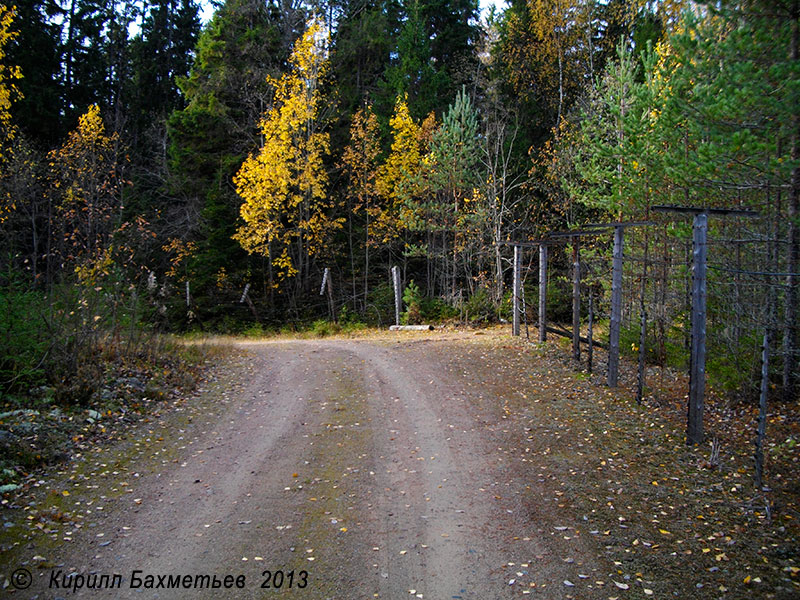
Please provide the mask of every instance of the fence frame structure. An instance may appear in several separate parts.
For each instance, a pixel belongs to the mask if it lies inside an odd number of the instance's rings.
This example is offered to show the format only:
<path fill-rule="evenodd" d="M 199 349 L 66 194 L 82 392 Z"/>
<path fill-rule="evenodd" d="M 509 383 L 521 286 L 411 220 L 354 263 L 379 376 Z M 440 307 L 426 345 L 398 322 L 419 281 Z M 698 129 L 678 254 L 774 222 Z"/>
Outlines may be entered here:
<path fill-rule="evenodd" d="M 612 260 L 612 289 L 611 312 L 609 328 L 609 347 L 607 377 L 607 386 L 612 387 L 617 387 L 619 374 L 619 346 L 622 316 L 622 292 L 624 245 L 624 231 L 627 227 L 646 226 L 655 225 L 653 221 L 631 221 L 627 222 L 595 223 L 586 225 L 586 229 L 614 229 L 614 242 Z"/>
<path fill-rule="evenodd" d="M 689 396 L 687 410 L 687 426 L 686 441 L 687 445 L 701 444 L 704 440 L 703 421 L 705 384 L 706 344 L 707 259 L 708 215 L 723 216 L 752 217 L 760 216 L 758 212 L 744 209 L 721 209 L 701 207 L 658 205 L 650 208 L 656 212 L 686 214 L 693 215 L 693 240 L 692 265 L 690 372 Z"/>
<path fill-rule="evenodd" d="M 579 238 L 589 236 L 597 236 L 603 233 L 599 227 L 592 229 L 584 229 L 552 233 L 549 237 L 556 238 L 564 238 L 572 240 L 573 284 L 572 305 L 572 337 L 573 359 L 579 362 L 581 357 L 580 344 L 581 340 L 580 333 L 580 310 L 581 270 L 582 266 L 580 258 L 580 245 Z M 591 340 L 589 344 L 591 347 Z"/>
<path fill-rule="evenodd" d="M 550 239 L 533 240 L 516 242 L 510 241 L 500 243 L 500 245 L 510 246 L 514 248 L 512 303 L 512 336 L 520 336 L 520 317 L 521 282 L 522 248 L 529 247 L 539 248 L 539 342 L 546 342 L 546 296 L 547 274 L 547 246 L 557 241 Z"/>
<path fill-rule="evenodd" d="M 515 247 L 513 311 L 512 335 L 519 336 L 519 291 L 516 284 L 521 280 L 520 272 L 522 261 L 517 259 L 522 247 L 539 247 L 539 342 L 546 341 L 547 326 L 546 321 L 547 253 L 547 246 L 561 242 L 559 238 L 574 239 L 573 248 L 573 329 L 572 334 L 574 358 L 580 361 L 580 257 L 578 237 L 600 235 L 607 229 L 614 229 L 614 246 L 613 255 L 611 317 L 609 331 L 607 386 L 612 387 L 618 386 L 619 360 L 619 345 L 622 311 L 622 284 L 624 245 L 624 229 L 628 227 L 655 225 L 653 221 L 631 221 L 627 222 L 595 223 L 582 226 L 583 229 L 550 233 L 547 238 L 522 242 L 502 242 Z"/>

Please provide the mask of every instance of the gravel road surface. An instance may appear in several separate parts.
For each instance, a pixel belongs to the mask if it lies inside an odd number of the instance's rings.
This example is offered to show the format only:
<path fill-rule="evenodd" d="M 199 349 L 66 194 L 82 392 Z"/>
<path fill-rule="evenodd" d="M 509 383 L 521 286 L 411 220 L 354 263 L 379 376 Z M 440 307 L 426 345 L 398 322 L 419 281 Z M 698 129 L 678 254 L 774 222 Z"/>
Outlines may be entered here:
<path fill-rule="evenodd" d="M 572 597 L 570 579 L 576 580 L 576 559 L 586 574 L 598 569 L 590 549 L 577 547 L 566 559 L 545 509 L 540 516 L 519 504 L 520 490 L 530 482 L 515 480 L 507 468 L 500 403 L 476 390 L 473 373 L 459 372 L 447 358 L 448 341 L 413 338 L 402 342 L 387 340 L 300 340 L 241 344 L 247 356 L 229 369 L 203 399 L 217 408 L 165 428 L 150 450 L 131 460 L 119 477 L 97 488 L 96 510 L 47 568 L 36 574 L 31 589 L 14 597 L 171 598 L 266 598 L 287 596 L 312 599 L 409 598 L 491 600 L 529 595 L 554 599 Z M 118 573 L 122 585 L 114 590 L 64 590 L 64 585 L 86 585 Z M 123 493 L 107 495 L 106 484 Z"/>

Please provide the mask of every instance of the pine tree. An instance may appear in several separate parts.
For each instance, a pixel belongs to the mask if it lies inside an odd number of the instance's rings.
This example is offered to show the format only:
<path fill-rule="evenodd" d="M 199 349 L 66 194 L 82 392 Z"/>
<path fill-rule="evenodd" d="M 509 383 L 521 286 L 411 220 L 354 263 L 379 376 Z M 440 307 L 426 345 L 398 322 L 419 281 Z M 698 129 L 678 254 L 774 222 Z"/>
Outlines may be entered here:
<path fill-rule="evenodd" d="M 108 100 L 111 96 L 111 81 L 109 77 L 107 54 L 109 24 L 112 19 L 113 9 L 103 0 L 69 0 L 61 10 L 64 22 L 62 36 L 63 40 L 60 50 L 62 57 L 63 97 L 61 107 L 65 114 L 67 126 L 71 126 L 88 106 L 94 104 L 108 107 Z"/>
<path fill-rule="evenodd" d="M 389 64 L 391 52 L 399 30 L 399 6 L 392 0 L 351 0 L 344 3 L 342 16 L 339 20 L 332 38 L 331 67 L 331 74 L 338 98 L 340 113 L 348 117 L 354 114 L 364 102 L 375 102 L 381 100 L 381 79 Z"/>
<path fill-rule="evenodd" d="M 444 76 L 433 64 L 429 35 L 422 11 L 421 0 L 411 0 L 406 6 L 406 19 L 398 37 L 396 62 L 386 70 L 387 87 L 395 97 L 405 94 L 411 114 L 418 119 L 427 114 L 437 106 L 444 81 Z"/>
<path fill-rule="evenodd" d="M 428 154 L 424 161 L 424 175 L 428 192 L 423 213 L 427 215 L 426 227 L 435 232 L 441 232 L 442 251 L 433 253 L 442 257 L 444 277 L 449 283 L 450 293 L 455 295 L 457 284 L 458 258 L 467 258 L 469 248 L 476 239 L 471 235 L 473 226 L 479 213 L 474 190 L 480 179 L 476 176 L 479 157 L 478 136 L 478 116 L 467 93 L 463 89 L 456 97 L 442 121 L 441 125 L 433 133 Z M 467 259 L 464 266 L 468 270 Z"/>
<path fill-rule="evenodd" d="M 620 42 L 617 61 L 609 63 L 598 88 L 594 90 L 578 124 L 576 140 L 567 134 L 561 144 L 576 144 L 575 152 L 570 159 L 574 166 L 578 181 L 566 181 L 568 192 L 575 200 L 592 208 L 600 209 L 617 218 L 642 218 L 646 212 L 645 202 L 649 195 L 648 182 L 656 177 L 657 164 L 653 153 L 656 146 L 652 118 L 655 92 L 649 84 L 639 82 L 639 65 L 625 45 Z M 652 57 L 645 60 L 647 67 L 652 68 Z"/>
<path fill-rule="evenodd" d="M 420 120 L 432 112 L 440 115 L 446 108 L 448 102 L 464 84 L 473 80 L 477 68 L 476 49 L 479 33 L 477 25 L 477 3 L 472 0 L 407 0 L 403 6 L 405 20 L 398 35 L 395 60 L 386 72 L 386 85 L 393 96 L 407 94 L 411 115 Z"/>
<path fill-rule="evenodd" d="M 149 146 L 158 140 L 147 134 L 149 129 L 163 130 L 165 120 L 173 111 L 184 108 L 183 98 L 177 82 L 189 74 L 200 28 L 197 3 L 192 0 L 160 0 L 153 5 L 143 20 L 140 33 L 131 43 L 132 66 L 133 70 L 131 97 L 131 133 L 137 153 L 147 152 Z"/>
<path fill-rule="evenodd" d="M 421 5 L 423 18 L 427 25 L 427 30 L 430 40 L 431 57 L 433 62 L 446 78 L 439 101 L 439 106 L 435 107 L 438 114 L 445 112 L 450 101 L 463 86 L 474 86 L 478 65 L 476 49 L 478 45 L 481 32 L 478 22 L 479 8 L 477 0 L 425 0 Z"/>

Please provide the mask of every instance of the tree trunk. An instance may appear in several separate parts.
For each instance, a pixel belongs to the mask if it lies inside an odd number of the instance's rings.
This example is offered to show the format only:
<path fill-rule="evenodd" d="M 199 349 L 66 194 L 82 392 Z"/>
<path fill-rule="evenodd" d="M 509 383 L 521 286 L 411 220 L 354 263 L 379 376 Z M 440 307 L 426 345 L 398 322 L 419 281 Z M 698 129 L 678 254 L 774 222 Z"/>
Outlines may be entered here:
<path fill-rule="evenodd" d="M 369 235 L 370 220 L 369 205 L 369 198 L 368 195 L 364 204 L 365 208 L 366 223 L 365 226 L 365 259 L 364 282 L 364 310 L 366 311 L 368 300 L 368 288 L 369 266 L 369 245 L 370 240 Z"/>
<path fill-rule="evenodd" d="M 501 235 L 500 228 L 496 226 L 494 237 L 494 252 L 495 274 L 496 287 L 495 298 L 496 302 L 501 302 L 503 298 L 504 286 L 503 277 L 502 258 L 500 242 L 501 242 Z"/>
<path fill-rule="evenodd" d="M 65 72 L 65 91 L 68 96 L 72 92 L 73 76 L 74 54 L 74 24 L 76 5 L 76 0 L 72 0 L 70 3 L 69 13 L 67 21 L 67 29 L 66 54 L 64 58 Z"/>
<path fill-rule="evenodd" d="M 800 145 L 800 114 L 795 106 L 791 119 L 792 128 L 791 135 L 791 159 L 795 165 L 792 171 L 788 208 L 788 227 L 786 295 L 784 339 L 785 352 L 783 378 L 783 401 L 793 401 L 796 396 L 796 367 L 798 351 L 798 282 L 797 273 L 800 262 L 800 233 L 798 229 L 800 214 Z M 800 14 L 800 2 L 796 1 L 792 4 L 790 60 L 795 63 L 799 57 L 800 33 L 798 29 L 798 18 Z"/>
<path fill-rule="evenodd" d="M 560 125 L 563 106 L 564 93 L 563 86 L 563 65 L 562 52 L 559 44 L 558 57 L 559 83 L 559 98 L 558 115 L 556 125 L 557 129 Z"/>
<path fill-rule="evenodd" d="M 348 240 L 350 257 L 351 269 L 352 289 L 353 295 L 352 300 L 353 306 L 353 310 L 357 312 L 358 311 L 357 298 L 357 286 L 355 270 L 355 264 L 352 221 L 354 209 L 353 208 L 352 203 L 348 198 L 347 214 L 348 212 Z"/>

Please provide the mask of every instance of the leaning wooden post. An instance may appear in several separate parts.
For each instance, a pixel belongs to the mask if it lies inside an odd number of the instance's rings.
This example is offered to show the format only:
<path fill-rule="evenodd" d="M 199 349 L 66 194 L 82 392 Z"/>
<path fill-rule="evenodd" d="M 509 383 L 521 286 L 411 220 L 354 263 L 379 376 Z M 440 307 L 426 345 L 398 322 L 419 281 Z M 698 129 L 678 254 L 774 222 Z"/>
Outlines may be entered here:
<path fill-rule="evenodd" d="M 324 295 L 328 278 L 329 276 L 329 268 L 326 267 L 323 273 L 323 277 L 319 294 L 320 296 Z"/>
<path fill-rule="evenodd" d="M 395 324 L 399 326 L 400 324 L 400 316 L 402 308 L 402 301 L 400 277 L 399 266 L 393 266 L 391 271 L 392 273 L 395 301 Z"/>
<path fill-rule="evenodd" d="M 513 274 L 512 311 L 513 309 L 512 324 L 512 336 L 520 336 L 520 297 L 521 275 L 521 247 L 518 245 L 514 245 Z"/>
<path fill-rule="evenodd" d="M 249 292 L 251 285 L 250 283 L 247 283 L 245 287 L 242 295 L 240 299 L 239 303 L 247 303 L 248 307 L 256 320 L 259 321 L 259 317 L 257 312 L 253 303 L 249 297 Z"/>
<path fill-rule="evenodd" d="M 327 284 L 327 292 L 329 308 L 330 315 L 333 322 L 337 324 L 338 320 L 334 301 L 333 292 L 332 278 L 328 271 Z M 326 267 L 326 271 L 328 270 Z"/>
<path fill-rule="evenodd" d="M 706 269 L 707 247 L 707 214 L 699 213 L 694 216 L 693 237 L 692 294 L 691 329 L 690 384 L 687 421 L 687 445 L 700 444 L 703 440 L 703 418 L 705 379 L 706 308 Z"/>
<path fill-rule="evenodd" d="M 539 294 L 538 309 L 539 331 L 539 342 L 546 342 L 546 305 L 547 283 L 547 245 L 542 242 L 539 246 Z"/>
<path fill-rule="evenodd" d="M 580 361 L 581 352 L 580 347 L 580 283 L 581 279 L 580 272 L 581 267 L 580 262 L 579 240 L 576 236 L 573 241 L 573 246 L 572 250 L 573 258 L 573 285 L 572 314 L 573 336 L 572 335 L 573 356 L 574 360 Z"/>
<path fill-rule="evenodd" d="M 333 322 L 335 319 L 333 311 L 332 300 L 332 287 L 330 277 L 330 271 L 327 266 L 324 270 L 323 277 L 319 294 L 322 296 L 325 294 L 326 288 L 328 292 L 328 300 L 329 316 Z"/>
<path fill-rule="evenodd" d="M 609 346 L 607 382 L 609 387 L 616 387 L 618 383 L 619 363 L 619 345 L 621 321 L 622 296 L 624 228 L 619 225 L 614 227 L 613 265 L 612 270 L 612 287 L 611 310 L 609 334 Z"/>

